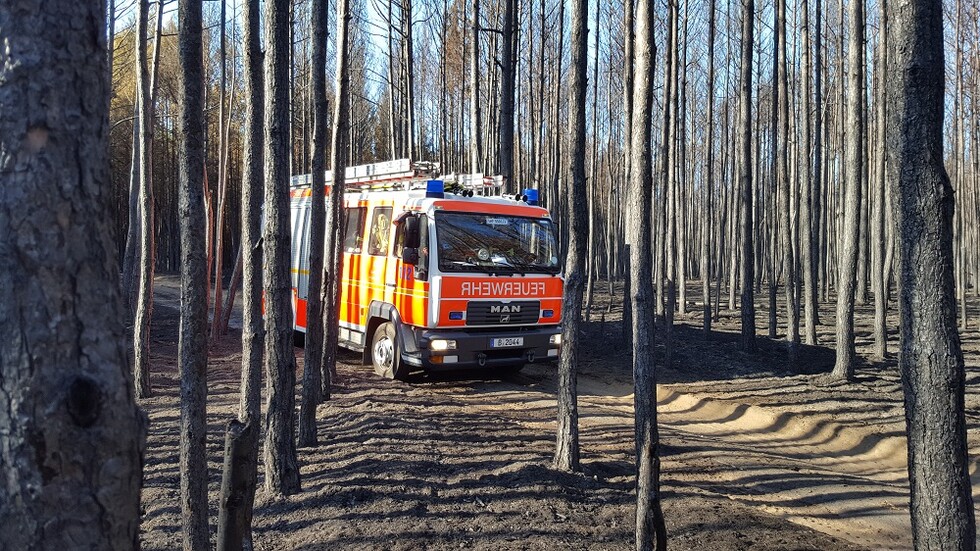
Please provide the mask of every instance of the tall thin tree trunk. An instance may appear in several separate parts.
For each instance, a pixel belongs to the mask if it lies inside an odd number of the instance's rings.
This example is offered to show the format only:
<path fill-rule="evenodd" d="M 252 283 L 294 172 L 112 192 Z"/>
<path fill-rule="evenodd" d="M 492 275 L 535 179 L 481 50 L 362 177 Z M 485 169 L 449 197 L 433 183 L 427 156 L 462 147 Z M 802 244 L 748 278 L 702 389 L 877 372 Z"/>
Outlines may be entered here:
<path fill-rule="evenodd" d="M 741 200 L 741 222 L 740 229 L 742 245 L 741 260 L 741 342 L 743 350 L 754 353 L 756 347 L 755 336 L 754 273 L 753 226 L 752 173 L 752 65 L 754 33 L 754 0 L 741 0 L 743 8 L 742 19 L 741 62 L 741 78 L 739 103 L 740 147 L 739 161 L 740 165 L 739 177 Z"/>
<path fill-rule="evenodd" d="M 139 241 L 138 254 L 139 262 L 136 304 L 134 312 L 133 338 L 134 360 L 133 369 L 136 399 L 141 400 L 151 396 L 149 345 L 149 336 L 153 299 L 154 252 L 153 245 L 154 235 L 152 173 L 150 149 L 151 130 L 149 81 L 146 55 L 149 0 L 137 0 L 137 28 L 136 73 L 137 102 L 139 114 L 136 120 L 139 128 L 138 167 Z"/>
<path fill-rule="evenodd" d="M 791 208 L 791 197 L 794 184 L 789 173 L 788 160 L 790 135 L 789 114 L 789 84 L 787 71 L 786 18 L 786 0 L 777 0 L 777 96 L 778 128 L 776 175 L 779 190 L 781 238 L 783 253 L 783 271 L 787 318 L 787 327 L 786 340 L 790 350 L 791 361 L 795 360 L 796 348 L 800 341 L 799 328 L 799 311 L 797 303 L 797 290 L 796 259 L 794 253 Z"/>
<path fill-rule="evenodd" d="M 711 295 L 710 284 L 711 248 L 713 221 L 714 168 L 714 102 L 715 68 L 714 62 L 715 52 L 716 8 L 715 0 L 710 0 L 708 18 L 708 75 L 707 88 L 708 92 L 705 121 L 707 135 L 706 142 L 706 157 L 705 184 L 703 204 L 704 213 L 703 222 L 705 226 L 702 232 L 700 269 L 702 282 L 702 322 L 705 339 L 710 336 L 711 326 Z"/>
<path fill-rule="evenodd" d="M 651 162 L 652 100 L 655 75 L 654 8 L 652 0 L 637 0 L 634 63 L 628 68 L 633 70 L 632 133 L 629 137 L 632 156 L 627 209 L 627 231 L 631 238 L 629 250 L 630 255 L 632 320 L 632 360 L 634 379 L 634 393 L 637 476 L 636 491 L 635 548 L 639 551 L 666 550 L 666 532 L 660 500 L 660 485 L 659 433 L 657 425 L 656 370 L 654 359 L 655 313 L 653 286 L 649 275 L 652 271 L 651 218 L 648 214 L 652 208 L 653 174 Z"/>
<path fill-rule="evenodd" d="M 885 189 L 887 185 L 885 157 L 885 144 L 887 137 L 885 123 L 887 104 L 887 90 L 885 85 L 886 71 L 888 64 L 888 47 L 887 0 L 879 0 L 880 22 L 878 53 L 878 77 L 877 122 L 876 181 L 872 184 L 875 195 L 875 204 L 872 210 L 873 218 L 873 253 L 872 278 L 875 313 L 873 325 L 874 345 L 874 356 L 880 360 L 884 360 L 887 353 L 887 298 L 885 274 L 885 244 L 886 240 L 885 227 Z"/>
<path fill-rule="evenodd" d="M 329 38 L 327 19 L 328 15 L 328 0 L 313 0 L 311 9 L 312 27 L 313 134 L 312 141 L 312 181 L 310 225 L 309 270 L 306 319 L 308 319 L 304 355 L 302 399 L 299 420 L 299 447 L 315 446 L 317 442 L 316 407 L 320 400 L 324 324 L 317 322 L 323 318 L 322 296 L 323 280 L 326 187 L 325 183 L 327 123 L 326 62 L 326 45 Z"/>
<path fill-rule="evenodd" d="M 293 328 L 289 266 L 290 245 L 289 204 L 290 159 L 289 118 L 289 100 L 290 0 L 268 0 L 266 4 L 265 111 L 265 211 L 264 232 L 265 346 L 265 361 L 267 377 L 267 406 L 264 457 L 266 490 L 277 495 L 290 495 L 301 491 L 294 436 L 295 374 L 295 361 L 292 344 Z"/>
<path fill-rule="evenodd" d="M 864 47 L 864 31 L 865 25 L 864 0 L 851 0 L 848 58 L 849 65 L 846 112 L 848 130 L 845 135 L 845 169 L 843 205 L 844 213 L 841 254 L 838 270 L 838 285 L 836 335 L 836 361 L 832 376 L 837 379 L 849 379 L 853 377 L 856 361 L 854 327 L 854 315 L 855 293 L 859 253 L 861 196 L 865 158 L 865 139 L 863 103 L 863 80 L 862 51 Z"/>
<path fill-rule="evenodd" d="M 516 46 L 520 30 L 515 24 L 517 19 L 516 0 L 504 0 L 504 8 L 502 38 L 501 71 L 501 103 L 498 133 L 498 142 L 500 165 L 499 173 L 503 178 L 503 193 L 513 193 L 517 191 L 513 181 L 514 175 L 514 102 L 516 63 Z"/>
<path fill-rule="evenodd" d="M 190 551 L 207 548 L 210 544 L 208 524 L 206 434 L 207 362 L 207 263 L 204 239 L 206 215 L 203 191 L 204 161 L 204 114 L 203 95 L 204 83 L 202 63 L 202 0 L 178 0 L 180 61 L 182 78 L 180 127 L 182 132 L 180 174 L 181 291 L 181 315 L 178 357 L 181 386 L 180 444 L 181 500 L 184 551 Z"/>
<path fill-rule="evenodd" d="M 581 323 L 587 249 L 588 228 L 587 194 L 585 174 L 585 158 L 586 152 L 585 135 L 587 80 L 588 0 L 573 0 L 572 6 L 571 51 L 571 79 L 570 90 L 572 101 L 569 106 L 569 133 L 571 137 L 570 165 L 567 170 L 572 174 L 567 189 L 570 219 L 568 251 L 565 262 L 565 282 L 562 306 L 562 346 L 558 369 L 559 378 L 556 449 L 553 464 L 560 471 L 579 471 L 579 449 L 576 375 L 579 347 L 579 327 Z"/>
<path fill-rule="evenodd" d="M 816 345 L 816 312 L 817 308 L 816 253 L 814 245 L 819 217 L 816 211 L 817 195 L 814 190 L 816 179 L 813 171 L 818 153 L 813 147 L 811 139 L 813 131 L 811 110 L 812 47 L 810 43 L 809 12 L 809 0 L 801 0 L 799 8 L 802 13 L 801 30 L 802 34 L 803 68 L 801 76 L 802 114 L 803 123 L 801 157 L 801 206 L 800 210 L 801 228 L 801 266 L 803 273 L 804 332 L 806 345 Z"/>
<path fill-rule="evenodd" d="M 952 261 L 954 194 L 943 164 L 944 63 L 943 4 L 938 0 L 912 0 L 887 3 L 889 62 L 887 73 L 888 115 L 888 163 L 896 209 L 900 249 L 899 291 L 900 341 L 899 363 L 905 397 L 913 543 L 916 549 L 970 551 L 976 549 L 976 528 L 972 498 L 964 407 L 965 369 L 956 323 L 956 311 Z"/>
<path fill-rule="evenodd" d="M 471 95 L 470 112 L 470 173 L 483 173 L 482 161 L 483 156 L 481 136 L 482 136 L 480 96 L 480 0 L 472 0 L 472 12 L 470 63 L 470 91 Z"/>
<path fill-rule="evenodd" d="M 324 306 L 323 325 L 324 342 L 321 380 L 325 398 L 330 396 L 330 383 L 335 372 L 336 357 L 339 335 L 339 314 L 341 293 L 342 261 L 342 238 L 345 221 L 343 198 L 348 145 L 347 141 L 349 122 L 350 86 L 349 51 L 349 29 L 351 16 L 349 0 L 338 0 L 336 37 L 337 51 L 334 123 L 331 152 L 331 165 L 333 180 L 328 206 L 326 223 L 327 233 L 325 248 L 324 281 L 321 300 Z"/>

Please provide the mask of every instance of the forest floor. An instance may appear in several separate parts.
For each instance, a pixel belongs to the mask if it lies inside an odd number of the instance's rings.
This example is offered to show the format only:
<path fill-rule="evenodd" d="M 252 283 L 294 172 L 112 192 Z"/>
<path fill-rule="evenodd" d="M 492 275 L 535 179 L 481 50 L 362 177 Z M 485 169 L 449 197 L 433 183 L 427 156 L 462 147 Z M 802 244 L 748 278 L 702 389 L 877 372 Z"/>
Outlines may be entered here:
<path fill-rule="evenodd" d="M 421 377 L 410 383 L 381 380 L 351 352 L 341 352 L 334 398 L 318 407 L 320 446 L 299 450 L 303 492 L 280 500 L 268 497 L 259 488 L 253 525 L 255 549 L 630 549 L 633 529 L 633 443 L 631 370 L 622 333 L 620 299 L 607 312 L 608 298 L 597 290 L 592 319 L 585 326 L 582 355 L 578 383 L 583 474 L 561 474 L 549 468 L 554 446 L 556 377 L 554 367 L 530 365 L 519 375 L 502 378 L 464 374 L 454 378 Z M 700 304 L 690 303 L 688 316 L 677 316 L 675 364 L 658 372 L 663 502 L 671 549 L 800 550 L 904 549 L 911 547 L 901 386 L 894 356 L 884 363 L 864 362 L 853 383 L 831 383 L 825 379 L 833 366 L 833 305 L 821 304 L 820 346 L 801 346 L 795 362 L 790 363 L 784 342 L 766 339 L 766 298 L 758 297 L 759 352 L 750 356 L 738 350 L 738 316 L 723 308 L 709 340 L 701 333 Z M 151 342 L 154 396 L 142 403 L 150 418 L 144 477 L 141 545 L 145 549 L 172 549 L 180 547 L 178 446 L 179 392 L 176 363 L 179 292 L 175 276 L 158 277 Z M 237 412 L 241 339 L 235 329 L 210 351 L 207 444 L 212 525 L 216 522 L 225 423 Z M 966 406 L 975 500 L 980 494 L 980 334 L 975 327 L 962 336 L 968 374 Z M 858 354 L 869 358 L 871 304 L 857 309 Z M 662 358 L 663 331 L 658 329 L 658 358 Z M 296 348 L 299 380 L 303 350 Z M 892 329 L 890 344 L 894 352 L 898 334 Z M 701 296 L 692 282 L 688 297 Z"/>

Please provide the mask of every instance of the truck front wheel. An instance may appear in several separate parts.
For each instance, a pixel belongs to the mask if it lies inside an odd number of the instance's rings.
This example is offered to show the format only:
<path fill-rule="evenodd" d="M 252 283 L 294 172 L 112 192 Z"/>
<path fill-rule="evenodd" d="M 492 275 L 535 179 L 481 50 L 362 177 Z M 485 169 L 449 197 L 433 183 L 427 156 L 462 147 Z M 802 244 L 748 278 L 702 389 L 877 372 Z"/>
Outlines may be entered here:
<path fill-rule="evenodd" d="M 406 380 L 408 373 L 407 367 L 401 360 L 400 348 L 397 339 L 397 334 L 394 324 L 390 322 L 384 322 L 377 328 L 372 339 L 371 352 L 372 363 L 377 374 L 383 378 L 401 380 Z"/>

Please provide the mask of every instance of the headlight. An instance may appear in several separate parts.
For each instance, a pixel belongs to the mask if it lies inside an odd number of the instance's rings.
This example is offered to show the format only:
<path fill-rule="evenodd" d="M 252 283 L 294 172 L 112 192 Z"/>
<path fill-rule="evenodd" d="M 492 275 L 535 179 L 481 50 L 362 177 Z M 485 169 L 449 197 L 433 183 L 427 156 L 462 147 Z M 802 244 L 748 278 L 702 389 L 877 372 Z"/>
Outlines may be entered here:
<path fill-rule="evenodd" d="M 430 349 L 434 351 L 439 351 L 452 350 L 456 349 L 456 340 L 435 339 L 435 340 L 430 341 Z"/>
<path fill-rule="evenodd" d="M 555 334 L 550 336 L 549 343 L 555 345 L 560 345 L 562 341 L 562 336 L 560 332 L 559 334 Z"/>

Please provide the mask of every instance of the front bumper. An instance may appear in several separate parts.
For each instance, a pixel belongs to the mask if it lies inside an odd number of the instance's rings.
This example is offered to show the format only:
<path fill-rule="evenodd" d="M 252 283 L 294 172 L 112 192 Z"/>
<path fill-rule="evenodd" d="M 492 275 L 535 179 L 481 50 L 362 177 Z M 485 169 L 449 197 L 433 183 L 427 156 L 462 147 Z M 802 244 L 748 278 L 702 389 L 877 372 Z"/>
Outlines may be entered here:
<path fill-rule="evenodd" d="M 553 363 L 558 360 L 560 345 L 550 343 L 552 336 L 562 333 L 560 325 L 539 327 L 480 329 L 435 329 L 413 328 L 409 331 L 413 336 L 416 346 L 402 349 L 415 349 L 415 353 L 403 352 L 402 359 L 410 366 L 431 371 L 444 371 L 466 369 L 477 369 L 514 367 L 529 363 Z M 523 342 L 520 346 L 501 348 L 491 347 L 491 340 L 499 338 L 522 338 Z M 454 340 L 457 348 L 441 351 L 430 350 L 430 342 L 437 339 Z"/>

